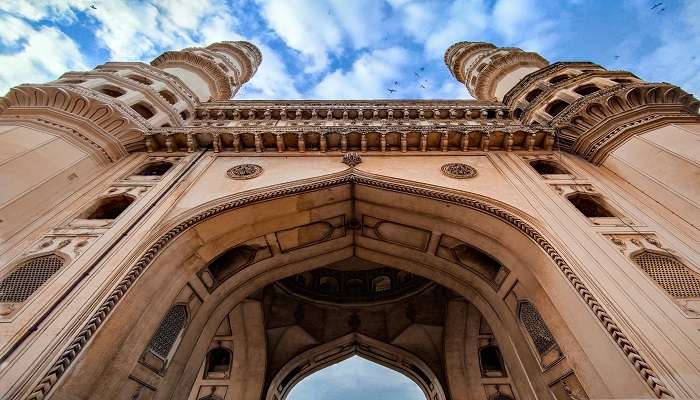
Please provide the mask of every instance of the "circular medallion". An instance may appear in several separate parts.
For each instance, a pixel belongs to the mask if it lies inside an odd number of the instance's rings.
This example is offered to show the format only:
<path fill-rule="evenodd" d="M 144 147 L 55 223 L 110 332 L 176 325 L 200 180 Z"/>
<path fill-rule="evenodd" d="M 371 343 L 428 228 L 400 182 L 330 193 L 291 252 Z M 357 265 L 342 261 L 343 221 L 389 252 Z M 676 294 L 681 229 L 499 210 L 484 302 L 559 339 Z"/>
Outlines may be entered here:
<path fill-rule="evenodd" d="M 231 179 L 240 180 L 251 179 L 256 177 L 263 173 L 263 169 L 261 166 L 254 164 L 241 164 L 233 167 L 227 170 L 227 176 Z"/>
<path fill-rule="evenodd" d="M 477 170 L 473 167 L 469 165 L 461 163 L 449 163 L 445 164 L 441 167 L 441 171 L 445 176 L 456 179 L 463 179 L 472 178 L 477 175 Z"/>

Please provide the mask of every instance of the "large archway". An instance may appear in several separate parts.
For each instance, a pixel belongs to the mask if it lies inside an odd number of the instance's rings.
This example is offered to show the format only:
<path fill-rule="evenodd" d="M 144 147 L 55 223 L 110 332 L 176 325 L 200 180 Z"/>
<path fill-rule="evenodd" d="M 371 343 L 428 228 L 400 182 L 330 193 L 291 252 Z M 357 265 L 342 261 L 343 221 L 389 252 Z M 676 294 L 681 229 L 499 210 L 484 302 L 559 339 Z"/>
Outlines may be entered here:
<path fill-rule="evenodd" d="M 126 397 L 138 391 L 154 398 L 187 398 L 222 319 L 262 288 L 289 277 L 353 257 L 393 267 L 428 279 L 458 294 L 477 309 L 492 329 L 520 399 L 546 398 L 563 390 L 580 390 L 594 397 L 650 397 L 650 389 L 664 391 L 649 369 L 630 365 L 627 357 L 642 359 L 546 237 L 532 226 L 525 214 L 485 199 L 353 172 L 267 189 L 200 207 L 156 235 L 157 239 L 136 263 L 128 283 L 128 294 L 99 331 L 57 391 L 84 398 L 99 397 L 89 382 L 103 381 L 105 388 Z M 187 323 L 161 369 L 145 367 L 144 352 L 172 304 L 185 304 L 189 311 Z M 464 386 L 466 370 L 462 355 L 445 353 L 446 398 L 474 399 Z M 207 268 L 228 250 L 241 246 L 255 248 L 222 275 L 208 274 Z M 263 381 L 250 379 L 238 388 L 243 394 L 240 398 L 258 399 L 265 389 Z M 528 329 L 525 319 L 546 325 L 553 345 L 540 346 L 542 334 Z M 476 254 L 488 254 L 503 268 L 496 270 L 475 262 Z M 445 341 L 459 346 L 465 326 L 451 326 L 450 331 L 457 333 Z M 256 365 L 247 372 L 264 374 L 264 366 Z M 454 308 L 455 321 L 461 321 L 459 307 Z M 624 385 L 617 381 L 624 374 Z M 649 382 L 648 388 L 639 374 Z"/>

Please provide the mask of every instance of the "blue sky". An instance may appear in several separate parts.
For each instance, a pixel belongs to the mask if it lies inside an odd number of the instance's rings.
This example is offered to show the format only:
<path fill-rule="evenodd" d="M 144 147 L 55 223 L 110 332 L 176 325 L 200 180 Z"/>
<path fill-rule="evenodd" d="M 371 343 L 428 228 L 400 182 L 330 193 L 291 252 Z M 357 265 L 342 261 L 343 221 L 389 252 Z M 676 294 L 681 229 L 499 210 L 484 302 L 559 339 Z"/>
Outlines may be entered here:
<path fill-rule="evenodd" d="M 645 80 L 672 82 L 691 92 L 700 92 L 700 1 L 660 0 L 560 0 L 456 0 L 434 1 L 404 0 L 232 0 L 225 2 L 206 0 L 127 1 L 119 0 L 1 0 L 0 8 L 0 92 L 5 93 L 11 86 L 25 82 L 41 82 L 53 79 L 66 70 L 85 70 L 107 61 L 149 61 L 165 50 L 208 44 L 215 41 L 245 39 L 257 44 L 264 54 L 261 68 L 239 97 L 251 99 L 287 98 L 291 99 L 468 98 L 466 90 L 451 77 L 441 59 L 448 45 L 461 40 L 488 41 L 500 46 L 514 46 L 541 53 L 548 60 L 584 60 L 596 62 L 608 68 L 630 70 Z M 398 89 L 390 94 L 387 88 Z"/>
<path fill-rule="evenodd" d="M 339 363 L 321 370 L 307 377 L 294 386 L 288 395 L 287 400 L 426 400 L 425 396 L 419 387 L 412 380 L 400 373 L 357 356 L 353 356 Z"/>

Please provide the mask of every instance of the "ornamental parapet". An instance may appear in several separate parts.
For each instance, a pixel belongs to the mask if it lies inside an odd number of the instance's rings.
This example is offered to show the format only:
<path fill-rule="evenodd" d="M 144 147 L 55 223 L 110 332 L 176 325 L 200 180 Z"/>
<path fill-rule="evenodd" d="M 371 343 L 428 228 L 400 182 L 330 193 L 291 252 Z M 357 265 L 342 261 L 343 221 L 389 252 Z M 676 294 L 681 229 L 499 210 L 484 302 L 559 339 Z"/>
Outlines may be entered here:
<path fill-rule="evenodd" d="M 364 153 L 400 153 L 496 151 L 552 151 L 554 143 L 554 130 L 550 128 L 503 123 L 482 124 L 472 123 L 389 124 L 385 123 L 375 125 L 339 124 L 308 126 L 275 126 L 258 123 L 253 125 L 236 125 L 219 123 L 204 123 L 184 129 L 163 128 L 149 132 L 146 137 L 148 152 L 190 152 L 200 149 L 210 149 L 216 152 L 238 152 L 275 154 L 280 153 L 343 153 L 349 151 L 356 151 Z"/>
<path fill-rule="evenodd" d="M 607 154 L 631 136 L 673 122 L 700 122 L 698 111 L 700 103 L 697 99 L 677 86 L 667 83 L 622 83 L 580 98 L 565 108 L 547 124 L 559 132 L 559 146 L 563 150 L 578 154 L 594 163 L 601 163 Z"/>
<path fill-rule="evenodd" d="M 453 100 L 435 101 L 398 100 L 394 101 L 331 101 L 301 100 L 299 101 L 251 101 L 209 102 L 199 107 L 196 112 L 196 120 L 276 120 L 300 123 L 305 122 L 312 123 L 324 120 L 340 120 L 358 122 L 366 122 L 382 120 L 511 120 L 511 114 L 506 106 L 500 103 L 494 102 L 460 101 Z"/>

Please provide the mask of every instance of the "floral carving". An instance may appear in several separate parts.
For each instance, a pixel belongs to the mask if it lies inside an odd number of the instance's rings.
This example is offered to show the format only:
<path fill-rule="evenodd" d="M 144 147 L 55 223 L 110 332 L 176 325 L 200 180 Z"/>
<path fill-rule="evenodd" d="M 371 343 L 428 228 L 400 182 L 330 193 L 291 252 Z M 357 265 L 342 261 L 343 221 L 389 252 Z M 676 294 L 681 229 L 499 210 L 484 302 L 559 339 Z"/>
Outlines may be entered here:
<path fill-rule="evenodd" d="M 446 176 L 456 179 L 463 179 L 472 178 L 477 175 L 477 170 L 471 166 L 463 163 L 450 163 L 444 164 L 441 168 L 441 172 Z"/>
<path fill-rule="evenodd" d="M 243 180 L 252 179 L 262 174 L 263 170 L 261 166 L 254 164 L 239 164 L 227 170 L 227 175 L 230 179 L 239 180 Z"/>
<path fill-rule="evenodd" d="M 353 168 L 358 165 L 362 162 L 361 157 L 358 153 L 354 152 L 350 152 L 343 155 L 343 157 L 342 162 L 352 168 Z"/>

